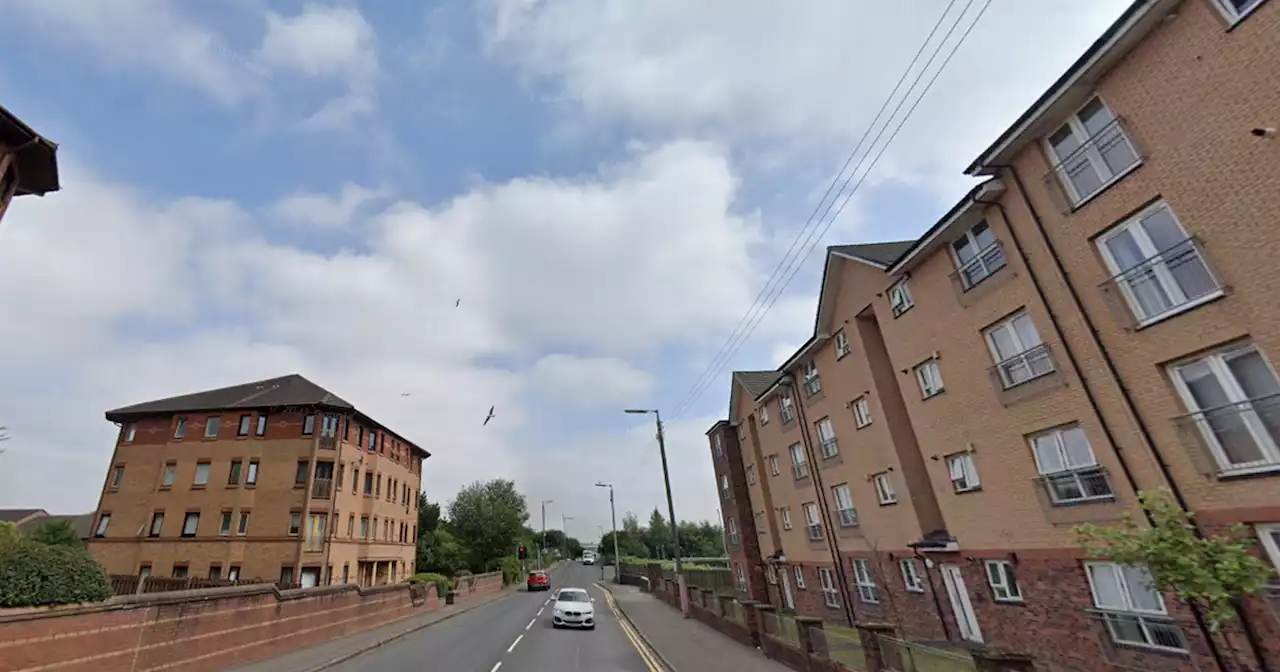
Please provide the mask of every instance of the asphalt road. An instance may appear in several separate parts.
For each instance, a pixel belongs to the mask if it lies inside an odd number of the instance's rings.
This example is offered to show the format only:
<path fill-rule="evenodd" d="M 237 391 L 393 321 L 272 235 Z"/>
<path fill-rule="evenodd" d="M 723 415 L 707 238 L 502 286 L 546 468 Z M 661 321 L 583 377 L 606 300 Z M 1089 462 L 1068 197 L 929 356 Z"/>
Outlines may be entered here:
<path fill-rule="evenodd" d="M 384 672 L 412 671 L 473 672 L 657 672 L 657 668 L 648 663 L 609 607 L 602 590 L 592 585 L 601 579 L 600 567 L 572 563 L 557 570 L 551 577 L 552 590 L 563 587 L 585 587 L 595 600 L 596 628 L 592 631 L 552 629 L 548 592 L 521 593 L 483 606 L 427 628 L 353 659 L 333 669 L 337 672 L 354 672 L 365 670 Z"/>

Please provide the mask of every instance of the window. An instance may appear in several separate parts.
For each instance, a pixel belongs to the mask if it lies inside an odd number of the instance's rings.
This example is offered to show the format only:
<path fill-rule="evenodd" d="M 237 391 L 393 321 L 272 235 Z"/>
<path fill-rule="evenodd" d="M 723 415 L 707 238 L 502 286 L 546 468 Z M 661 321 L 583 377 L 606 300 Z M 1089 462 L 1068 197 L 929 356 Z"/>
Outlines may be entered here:
<path fill-rule="evenodd" d="M 220 416 L 211 416 L 206 419 L 204 438 L 217 438 L 220 427 Z"/>
<path fill-rule="evenodd" d="M 901 315 L 914 306 L 914 302 L 907 284 L 907 280 L 903 279 L 889 288 L 888 293 L 892 312 L 895 318 Z"/>
<path fill-rule="evenodd" d="M 124 430 L 124 442 L 131 442 L 135 440 L 137 427 L 135 423 L 126 423 Z"/>
<path fill-rule="evenodd" d="M 250 517 L 250 511 L 240 511 L 239 521 L 237 529 L 237 536 L 246 536 Z"/>
<path fill-rule="evenodd" d="M 188 512 L 185 517 L 181 534 L 182 537 L 195 537 L 197 533 L 200 516 L 199 512 Z"/>
<path fill-rule="evenodd" d="M 861 396 L 853 401 L 852 405 L 852 409 L 855 420 L 856 428 L 862 428 L 872 423 L 872 419 L 869 407 L 869 402 L 866 396 Z"/>
<path fill-rule="evenodd" d="M 234 460 L 230 462 L 230 466 L 228 478 L 228 485 L 233 486 L 238 485 L 240 479 L 242 467 L 242 460 Z"/>
<path fill-rule="evenodd" d="M 376 441 L 377 437 L 375 431 L 371 429 L 368 433 L 368 441 L 367 450 L 370 452 L 376 452 Z"/>
<path fill-rule="evenodd" d="M 922 397 L 926 399 L 941 393 L 944 389 L 942 380 L 936 358 L 931 358 L 915 367 L 915 374 L 921 391 Z"/>
<path fill-rule="evenodd" d="M 164 489 L 170 488 L 174 482 L 176 474 L 176 463 L 166 463 L 162 475 L 161 488 Z"/>
<path fill-rule="evenodd" d="M 837 359 L 840 359 L 847 355 L 851 350 L 848 338 L 845 332 L 841 329 L 834 334 L 833 338 Z"/>
<path fill-rule="evenodd" d="M 820 450 L 823 458 L 834 458 L 839 452 L 838 444 L 835 436 L 833 427 L 829 418 L 825 417 L 818 421 L 815 425 L 820 444 Z"/>
<path fill-rule="evenodd" d="M 780 409 L 780 415 L 781 419 L 784 424 L 789 423 L 795 420 L 796 416 L 794 405 L 794 400 L 790 394 L 786 393 L 781 396 L 779 401 Z"/>
<path fill-rule="evenodd" d="M 851 492 L 847 484 L 841 484 L 832 488 L 833 498 L 835 502 L 837 509 L 838 522 L 841 527 L 855 527 L 858 523 L 857 514 L 852 501 Z"/>
<path fill-rule="evenodd" d="M 1233 23 L 1244 18 L 1256 8 L 1262 4 L 1263 0 L 1215 0 L 1218 7 Z"/>
<path fill-rule="evenodd" d="M 288 533 L 291 536 L 295 536 L 301 533 L 301 513 L 296 511 L 290 513 Z"/>
<path fill-rule="evenodd" d="M 284 586 L 293 586 L 294 582 L 294 568 L 290 565 L 286 565 L 281 567 L 279 579 L 279 583 Z"/>
<path fill-rule="evenodd" d="M 1086 562 L 1086 572 L 1095 606 L 1103 612 L 1112 638 L 1118 642 L 1165 649 L 1186 650 L 1187 646 L 1180 630 L 1168 617 L 1162 596 L 1152 588 L 1151 578 L 1146 569 L 1102 562 Z"/>
<path fill-rule="evenodd" d="M 795 478 L 799 479 L 807 477 L 809 474 L 805 453 L 801 444 L 797 442 L 791 445 L 789 449 L 791 456 Z"/>
<path fill-rule="evenodd" d="M 964 290 L 969 290 L 1006 266 L 1006 260 L 1003 250 L 986 220 L 982 220 L 963 234 L 964 235 L 950 244 L 954 255 L 959 279 Z"/>
<path fill-rule="evenodd" d="M 148 534 L 149 537 L 160 537 L 162 533 L 165 515 L 163 511 L 157 511 L 153 513 Z"/>
<path fill-rule="evenodd" d="M 347 530 L 347 537 L 352 538 L 354 535 L 355 517 L 353 513 L 349 515 Z"/>
<path fill-rule="evenodd" d="M 1136 149 L 1119 121 L 1098 97 L 1094 97 L 1076 114 L 1068 118 L 1061 127 L 1047 138 L 1049 154 L 1056 163 L 1053 169 L 1064 189 L 1071 204 L 1078 205 L 1137 166 L 1140 160 Z"/>
<path fill-rule="evenodd" d="M 712 440 L 716 457 L 723 457 L 724 454 L 721 435 L 718 433 L 713 435 Z"/>
<path fill-rule="evenodd" d="M 189 568 L 187 564 L 179 564 L 175 563 L 171 572 L 172 578 L 187 578 L 188 576 Z"/>
<path fill-rule="evenodd" d="M 326 522 L 328 518 L 328 514 L 311 514 L 308 518 L 308 524 L 304 547 L 305 550 L 315 551 L 322 550 L 325 533 Z"/>
<path fill-rule="evenodd" d="M 1280 412 L 1276 403 L 1280 398 L 1280 384 L 1273 369 L 1262 352 L 1254 344 L 1215 353 L 1195 361 L 1172 367 L 1172 376 L 1182 399 L 1191 413 L 1188 419 L 1196 425 L 1223 473 L 1236 473 L 1270 470 L 1280 466 Z"/>
<path fill-rule="evenodd" d="M 221 515 L 219 530 L 219 536 L 227 536 L 230 534 L 233 515 L 231 511 L 223 511 Z"/>
<path fill-rule="evenodd" d="M 897 502 L 896 495 L 888 472 L 881 472 L 873 476 L 873 479 L 879 503 L 883 505 L 893 504 Z"/>
<path fill-rule="evenodd" d="M 122 483 L 125 469 L 124 465 L 116 465 L 113 469 L 109 487 L 112 489 L 118 489 Z"/>
<path fill-rule="evenodd" d="M 295 476 L 295 486 L 305 486 L 308 479 L 309 467 L 309 461 L 305 460 L 299 460 L 296 465 Z"/>
<path fill-rule="evenodd" d="M 823 594 L 824 604 L 829 607 L 836 608 L 840 607 L 839 593 L 836 587 L 833 572 L 831 568 L 821 567 L 819 571 L 821 590 Z"/>
<path fill-rule="evenodd" d="M 358 468 L 354 462 L 353 467 L 352 474 L 353 478 L 352 483 L 352 493 L 354 494 L 358 492 L 359 486 L 359 479 L 360 473 Z"/>
<path fill-rule="evenodd" d="M 371 496 L 373 492 L 373 478 L 374 474 L 369 471 L 365 471 L 364 488 L 364 496 Z"/>
<path fill-rule="evenodd" d="M 245 481 L 245 485 L 255 485 L 257 479 L 259 464 L 257 460 L 251 460 L 249 463 Z"/>
<path fill-rule="evenodd" d="M 369 517 L 362 517 L 360 521 L 360 538 L 368 538 L 369 532 Z"/>
<path fill-rule="evenodd" d="M 816 541 L 823 539 L 820 514 L 816 503 L 810 502 L 803 505 L 805 516 L 808 539 Z"/>
<path fill-rule="evenodd" d="M 1262 546 L 1275 568 L 1277 573 L 1280 574 L 1280 523 L 1273 523 L 1255 526 L 1257 533 L 1262 543 Z"/>
<path fill-rule="evenodd" d="M 1153 205 L 1099 237 L 1097 243 L 1109 271 L 1113 276 L 1106 286 L 1115 286 L 1141 327 L 1187 309 L 1222 295 L 1222 284 L 1209 268 L 1195 239 L 1188 235 L 1168 204 L 1162 201 Z"/>
<path fill-rule="evenodd" d="M 237 430 L 237 436 L 240 437 L 248 436 L 251 424 L 252 416 L 248 414 L 240 415 Z"/>
<path fill-rule="evenodd" d="M 1055 368 L 1047 349 L 1042 342 L 1029 313 L 1023 312 L 989 328 L 984 332 L 989 349 L 1004 389 L 1008 389 L 1034 379 L 1054 372 Z"/>
<path fill-rule="evenodd" d="M 1109 483 L 1097 462 L 1087 437 L 1079 425 L 1048 431 L 1031 439 L 1037 467 L 1053 503 L 1060 504 L 1112 499 L 1113 495 Z"/>
<path fill-rule="evenodd" d="M 99 517 L 97 524 L 94 531 L 94 538 L 100 538 L 105 537 L 111 520 L 111 513 L 102 513 Z"/>
<path fill-rule="evenodd" d="M 900 570 L 903 578 L 904 585 L 907 591 L 912 592 L 924 592 L 922 579 L 919 573 L 917 564 L 915 560 L 908 558 L 899 561 Z"/>
<path fill-rule="evenodd" d="M 766 577 L 769 584 L 773 585 L 777 585 L 778 581 L 778 577 L 777 570 L 775 565 L 770 564 L 766 566 Z"/>
<path fill-rule="evenodd" d="M 780 464 L 777 454 L 769 455 L 768 461 L 769 460 L 771 474 L 775 476 L 780 475 Z"/>
<path fill-rule="evenodd" d="M 972 455 L 968 453 L 961 453 L 946 457 L 949 474 L 955 492 L 960 493 L 980 489 L 980 482 Z"/>
<path fill-rule="evenodd" d="M 860 602 L 874 604 L 879 603 L 878 594 L 878 590 L 868 560 L 864 559 L 854 559 L 852 562 L 855 578 L 855 582 Z"/>
<path fill-rule="evenodd" d="M 747 592 L 747 584 L 744 569 L 741 563 L 735 563 L 735 570 L 737 586 L 740 592 Z"/>
<path fill-rule="evenodd" d="M 1010 562 L 1002 560 L 987 560 L 985 566 L 989 585 L 995 600 L 1000 601 L 1021 602 L 1023 598 L 1015 577 L 1013 566 Z"/>
<path fill-rule="evenodd" d="M 255 431 L 255 435 L 259 437 L 265 436 L 268 422 L 268 418 L 267 414 L 263 413 L 258 415 Z"/>
<path fill-rule="evenodd" d="M 769 422 L 769 414 L 767 402 L 759 406 L 757 411 L 760 422 L 763 425 L 767 425 Z"/>
<path fill-rule="evenodd" d="M 315 412 L 309 412 L 304 415 L 302 434 L 305 435 L 310 435 L 314 433 L 315 427 Z"/>
<path fill-rule="evenodd" d="M 228 581 L 235 582 L 239 580 L 240 576 L 240 566 L 236 565 L 231 565 L 228 570 L 227 577 Z"/>
<path fill-rule="evenodd" d="M 747 480 L 749 485 L 754 485 L 756 482 L 756 471 L 754 465 L 747 466 Z"/>
<path fill-rule="evenodd" d="M 739 535 L 736 521 L 737 520 L 731 517 L 726 520 L 729 537 L 730 545 L 736 549 L 739 545 Z"/>
<path fill-rule="evenodd" d="M 322 417 L 321 436 L 330 437 L 336 437 L 339 423 L 339 417 L 334 414 L 326 414 Z"/>
<path fill-rule="evenodd" d="M 805 589 L 805 584 L 803 571 L 802 566 L 796 565 L 794 568 L 794 574 L 796 582 L 797 589 Z"/>
<path fill-rule="evenodd" d="M 783 529 L 788 530 L 792 529 L 792 524 L 789 507 L 784 506 L 780 508 L 780 513 Z"/>
<path fill-rule="evenodd" d="M 196 464 L 193 485 L 195 487 L 205 487 L 208 483 L 211 466 L 209 462 L 201 462 Z"/>
<path fill-rule="evenodd" d="M 803 375 L 803 387 L 807 396 L 812 396 L 820 392 L 822 389 L 821 383 L 816 364 L 814 360 L 810 360 L 804 364 L 802 369 Z"/>
<path fill-rule="evenodd" d="M 382 476 L 380 474 L 376 476 L 374 497 L 381 497 L 382 485 Z"/>

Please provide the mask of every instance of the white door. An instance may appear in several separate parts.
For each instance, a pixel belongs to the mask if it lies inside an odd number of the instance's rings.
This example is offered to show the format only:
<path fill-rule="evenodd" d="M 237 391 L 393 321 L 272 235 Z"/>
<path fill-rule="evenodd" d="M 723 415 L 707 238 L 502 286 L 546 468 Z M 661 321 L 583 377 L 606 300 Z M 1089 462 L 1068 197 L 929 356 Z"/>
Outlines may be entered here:
<path fill-rule="evenodd" d="M 965 639 L 979 643 L 983 641 L 977 619 L 959 567 L 949 564 L 941 564 L 941 570 L 948 595 L 961 636 Z"/>
<path fill-rule="evenodd" d="M 795 610 L 794 602 L 789 579 L 789 567 L 783 566 L 780 575 L 781 581 L 783 588 L 783 597 L 785 608 L 789 610 Z"/>
<path fill-rule="evenodd" d="M 319 568 L 304 568 L 301 573 L 301 588 L 308 588 L 315 587 L 319 582 Z"/>

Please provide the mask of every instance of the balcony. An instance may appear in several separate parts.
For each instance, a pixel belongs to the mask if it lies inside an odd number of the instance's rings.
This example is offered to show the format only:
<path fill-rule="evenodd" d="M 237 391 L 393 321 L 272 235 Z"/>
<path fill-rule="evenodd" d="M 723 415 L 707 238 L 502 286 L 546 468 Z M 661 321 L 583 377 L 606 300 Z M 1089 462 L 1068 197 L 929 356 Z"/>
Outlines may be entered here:
<path fill-rule="evenodd" d="M 949 276 L 959 304 L 966 308 L 974 304 L 981 298 L 1006 282 L 1015 275 L 1011 270 L 1007 270 L 1007 259 L 1001 242 L 997 240 L 980 251 L 972 258 Z"/>
<path fill-rule="evenodd" d="M 837 514 L 839 525 L 842 527 L 855 527 L 858 525 L 858 521 L 856 509 L 850 508 L 843 509 L 838 509 Z"/>
<path fill-rule="evenodd" d="M 811 523 L 806 526 L 808 539 L 812 542 L 817 541 L 823 541 L 822 526 L 820 523 Z"/>
<path fill-rule="evenodd" d="M 988 374 L 1000 403 L 1007 407 L 1027 399 L 1064 386 L 1065 380 L 1060 372 L 1050 344 L 1042 343 L 989 367 Z"/>
<path fill-rule="evenodd" d="M 1099 288 L 1111 309 L 1127 330 L 1138 330 L 1223 296 L 1230 289 L 1223 284 L 1211 265 L 1198 238 L 1191 236 L 1149 258 L 1140 261 L 1101 284 Z"/>
<path fill-rule="evenodd" d="M 811 397 L 821 392 L 822 388 L 820 378 L 816 375 L 804 378 L 803 385 L 806 397 Z"/>
<path fill-rule="evenodd" d="M 809 477 L 809 469 L 806 462 L 802 462 L 793 465 L 794 478 L 798 480 Z"/>
<path fill-rule="evenodd" d="M 314 479 L 311 491 L 311 495 L 313 499 L 318 499 L 327 500 L 331 498 L 333 491 L 334 481 L 330 478 L 320 478 L 318 477 Z"/>
<path fill-rule="evenodd" d="M 336 450 L 338 443 L 337 435 L 329 435 L 321 434 L 318 441 L 319 448 L 325 450 Z"/>
<path fill-rule="evenodd" d="M 1121 519 L 1124 514 L 1124 506 L 1117 498 L 1105 468 L 1095 466 L 1041 475 L 1034 480 L 1036 494 L 1048 521 L 1053 524 L 1074 524 L 1088 522 L 1102 522 Z"/>
<path fill-rule="evenodd" d="M 839 453 L 838 444 L 836 438 L 832 437 L 832 438 L 822 440 L 820 444 L 820 450 L 823 458 L 831 458 L 836 457 Z"/>
<path fill-rule="evenodd" d="M 1228 477 L 1280 470 L 1280 393 L 1198 411 L 1173 419 L 1183 445 L 1188 451 L 1197 469 L 1206 476 Z"/>
<path fill-rule="evenodd" d="M 1064 214 L 1068 214 L 1081 207 L 1129 173 L 1141 166 L 1144 158 L 1129 127 L 1122 117 L 1116 117 L 1055 165 L 1041 179 L 1055 205 Z"/>

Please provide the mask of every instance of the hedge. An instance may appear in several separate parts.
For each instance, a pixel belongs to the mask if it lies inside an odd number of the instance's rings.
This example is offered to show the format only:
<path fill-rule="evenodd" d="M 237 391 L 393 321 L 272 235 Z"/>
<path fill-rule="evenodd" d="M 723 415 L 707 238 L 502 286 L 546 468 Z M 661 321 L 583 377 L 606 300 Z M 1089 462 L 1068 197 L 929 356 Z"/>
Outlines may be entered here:
<path fill-rule="evenodd" d="M 448 577 L 441 574 L 428 572 L 414 575 L 407 580 L 411 583 L 434 583 L 436 586 L 436 592 L 438 597 L 443 598 L 452 592 L 453 581 Z"/>
<path fill-rule="evenodd" d="M 25 607 L 105 601 L 112 594 L 109 579 L 104 571 L 83 548 L 45 545 L 26 539 L 0 545 L 0 608 Z"/>

